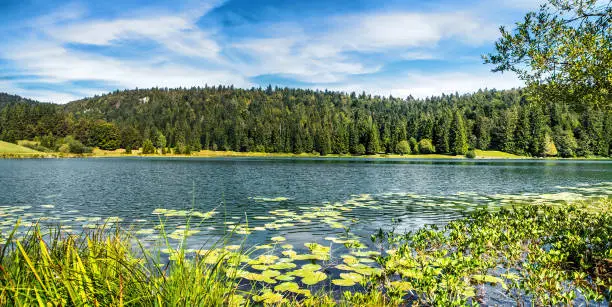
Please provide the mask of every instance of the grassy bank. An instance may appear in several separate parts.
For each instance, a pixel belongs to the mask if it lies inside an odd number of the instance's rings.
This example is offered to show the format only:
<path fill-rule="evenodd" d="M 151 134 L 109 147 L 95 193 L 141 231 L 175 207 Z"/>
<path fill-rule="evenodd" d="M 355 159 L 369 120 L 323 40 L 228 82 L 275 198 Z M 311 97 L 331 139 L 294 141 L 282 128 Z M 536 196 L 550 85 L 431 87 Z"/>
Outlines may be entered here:
<path fill-rule="evenodd" d="M 569 205 L 549 205 L 527 206 L 496 212 L 479 211 L 468 218 L 452 222 L 443 228 L 427 227 L 413 233 L 381 232 L 373 235 L 371 247 L 346 246 L 354 251 L 336 258 L 329 246 L 309 244 L 309 253 L 300 255 L 293 251 L 293 247 L 280 236 L 273 246 L 246 247 L 228 237 L 209 250 L 189 250 L 182 244 L 170 246 L 161 228 L 161 245 L 154 249 L 145 248 L 127 231 L 91 230 L 78 235 L 63 233 L 58 229 L 45 230 L 35 227 L 24 238 L 16 239 L 11 236 L 0 247 L 0 305 L 16 306 L 73 305 L 115 306 L 132 305 L 159 306 L 283 305 L 298 306 L 395 306 L 413 303 L 443 306 L 503 303 L 507 304 L 566 305 L 586 300 L 590 302 L 609 302 L 612 289 L 612 200 L 604 199 Z M 338 243 L 351 246 L 351 240 Z M 191 230 L 187 227 L 184 231 L 185 238 Z M 162 252 L 170 254 L 168 260 Z M 306 263 L 296 265 L 300 259 Z"/>
<path fill-rule="evenodd" d="M 38 151 L 19 145 L 2 141 L 0 141 L 0 158 L 41 158 L 49 156 L 48 154 Z"/>
<path fill-rule="evenodd" d="M 202 150 L 187 155 L 181 154 L 151 154 L 143 155 L 139 151 L 135 150 L 128 154 L 124 149 L 120 149 L 112 151 L 94 148 L 92 153 L 88 154 L 76 154 L 56 152 L 42 152 L 31 149 L 27 147 L 10 143 L 0 141 L 0 158 L 64 158 L 87 157 L 97 158 L 110 157 L 189 157 L 212 158 L 235 157 L 268 157 L 291 158 L 316 158 L 320 157 L 331 158 L 371 158 L 416 159 L 466 159 L 466 156 L 460 156 L 437 154 L 414 154 L 408 155 L 388 154 L 366 155 L 357 156 L 348 154 L 331 154 L 324 156 L 314 153 L 303 153 L 299 154 L 289 153 L 242 152 Z M 498 151 L 490 151 L 476 150 L 476 159 L 525 159 L 529 157 L 520 156 Z M 20 141 L 21 144 L 32 143 L 31 141 Z"/>
<path fill-rule="evenodd" d="M 392 154 L 361 155 L 341 154 L 331 154 L 322 156 L 317 153 L 302 153 L 298 154 L 290 153 L 243 152 L 229 151 L 216 151 L 208 150 L 194 151 L 189 154 L 175 154 L 171 153 L 163 154 L 148 154 L 144 155 L 138 150 L 134 150 L 128 154 L 125 149 L 109 150 L 102 150 L 95 147 L 91 153 L 83 154 L 77 154 L 58 152 L 45 152 L 37 151 L 26 146 L 32 147 L 39 144 L 33 141 L 21 140 L 18 145 L 0 141 L 0 158 L 77 158 L 132 157 L 175 157 L 216 158 L 239 157 L 262 157 L 295 158 L 317 158 L 321 157 L 330 158 L 358 158 L 381 159 L 389 158 L 396 159 L 467 159 L 464 155 L 436 154 L 410 154 L 406 155 Z M 475 150 L 476 155 L 475 159 L 489 159 L 493 160 L 506 159 L 530 159 L 531 157 L 517 155 L 500 151 L 490 150 Z M 599 157 L 589 157 L 587 158 L 563 158 L 565 160 L 569 160 L 576 159 L 581 160 L 585 159 L 594 160 L 608 160 L 611 158 Z M 549 157 L 544 159 L 557 160 L 562 158 L 552 157 Z"/>

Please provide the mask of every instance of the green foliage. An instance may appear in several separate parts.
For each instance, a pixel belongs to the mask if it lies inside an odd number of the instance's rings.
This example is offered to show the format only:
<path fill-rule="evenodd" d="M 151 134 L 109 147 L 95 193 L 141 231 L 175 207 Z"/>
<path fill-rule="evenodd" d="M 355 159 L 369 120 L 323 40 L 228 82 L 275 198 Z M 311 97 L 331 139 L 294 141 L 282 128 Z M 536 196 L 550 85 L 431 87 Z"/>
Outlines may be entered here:
<path fill-rule="evenodd" d="M 57 151 L 64 153 L 80 154 L 91 153 L 93 148 L 86 146 L 82 143 L 74 138 L 74 137 L 69 135 L 61 140 L 56 142 L 57 146 L 58 146 Z"/>
<path fill-rule="evenodd" d="M 428 154 L 435 153 L 435 148 L 433 145 L 431 140 L 429 139 L 423 139 L 419 141 L 418 146 L 418 152 L 422 154 Z"/>
<path fill-rule="evenodd" d="M 46 148 L 51 149 L 55 148 L 56 146 L 56 139 L 52 134 L 48 134 L 43 136 L 40 138 L 40 145 Z"/>
<path fill-rule="evenodd" d="M 572 204 L 524 205 L 494 212 L 479 210 L 460 220 L 451 221 L 444 226 L 429 225 L 410 233 L 379 232 L 371 237 L 374 245 L 370 251 L 365 247 L 355 248 L 335 267 L 345 272 L 328 283 L 344 289 L 340 294 L 336 288 L 323 287 L 312 294 L 308 286 L 326 282 L 332 273 L 315 262 L 333 265 L 340 260 L 330 258 L 331 247 L 315 243 L 304 243 L 311 254 L 296 254 L 292 245 L 282 246 L 284 259 L 271 253 L 251 254 L 250 250 L 273 249 L 272 245 L 249 248 L 237 245 L 226 245 L 232 238 L 223 238 L 207 250 L 186 250 L 185 239 L 196 230 L 189 227 L 167 234 L 164 223 L 160 225 L 161 246 L 148 248 L 134 236 L 134 230 L 97 228 L 79 233 L 65 233 L 61 227 L 42 230 L 40 225 L 35 225 L 23 236 L 16 238 L 19 225 L 1 241 L 0 264 L 2 275 L 0 282 L 0 306 L 58 305 L 67 306 L 97 305 L 104 306 L 239 306 L 251 303 L 285 306 L 403 306 L 407 303 L 422 306 L 470 306 L 476 303 L 489 303 L 503 293 L 504 304 L 547 306 L 551 305 L 604 304 L 611 300 L 612 278 L 609 274 L 612 265 L 609 239 L 612 235 L 612 202 L 608 199 L 595 199 L 585 203 Z M 214 214 L 183 210 L 155 209 L 158 214 L 208 219 Z M 179 241 L 177 249 L 167 242 L 169 238 Z M 155 230 L 143 229 L 135 233 L 150 234 Z M 311 261 L 298 267 L 292 261 Z M 282 242 L 285 237 L 274 237 L 273 241 Z M 362 264 L 367 259 L 375 268 Z"/>
<path fill-rule="evenodd" d="M 597 106 L 609 109 L 612 99 L 612 79 L 610 79 L 610 64 L 612 60 L 612 7 L 608 1 L 588 0 L 584 1 L 568 0 L 550 0 L 536 12 L 528 12 L 523 21 L 516 23 L 516 28 L 510 31 L 501 26 L 501 37 L 496 44 L 496 52 L 483 57 L 486 63 L 495 65 L 494 71 L 513 71 L 528 84 L 536 97 L 547 100 L 553 99 L 581 106 Z"/>
<path fill-rule="evenodd" d="M 119 130 L 115 124 L 102 121 L 96 121 L 92 126 L 88 132 L 89 145 L 97 147 L 104 150 L 115 150 L 119 148 L 121 144 L 121 142 Z M 126 140 L 130 142 L 132 140 Z"/>
<path fill-rule="evenodd" d="M 486 301 L 488 291 L 500 291 L 517 305 L 522 305 L 526 302 L 536 305 L 574 305 L 577 291 L 583 294 L 588 302 L 610 300 L 612 279 L 607 272 L 611 268 L 609 239 L 612 234 L 611 200 L 598 200 L 586 204 L 570 205 L 523 206 L 497 212 L 478 211 L 466 219 L 453 221 L 441 229 L 435 226 L 426 227 L 409 234 L 380 233 L 372 238 L 389 254 L 378 259 L 384 269 L 383 280 L 379 284 L 396 285 L 396 290 L 387 292 L 390 297 L 400 301 L 407 295 L 413 294 L 419 305 L 442 306 L 472 305 L 474 301 Z M 480 291 L 485 285 L 493 286 L 492 290 Z"/>
<path fill-rule="evenodd" d="M 411 152 L 410 144 L 405 140 L 403 140 L 398 143 L 397 143 L 395 152 L 396 152 L 402 155 L 408 154 L 412 153 Z"/>
<path fill-rule="evenodd" d="M 412 137 L 409 139 L 410 149 L 411 147 L 411 152 L 416 153 L 418 153 L 419 152 L 418 143 L 414 137 Z"/>
<path fill-rule="evenodd" d="M 465 153 L 466 147 L 534 156 L 544 156 L 544 137 L 549 132 L 558 148 L 556 127 L 573 132 L 577 146 L 573 154 L 606 156 L 610 154 L 612 121 L 605 111 L 597 107 L 577 109 L 552 95 L 550 100 L 530 95 L 522 90 L 484 90 L 464 95 L 453 94 L 419 100 L 411 98 L 404 99 L 347 93 L 278 88 L 266 91 L 260 89 L 242 90 L 223 86 L 185 89 L 145 89 L 121 91 L 70 103 L 64 106 L 24 102 L 8 103 L 0 111 L 0 138 L 14 141 L 50 135 L 60 138 L 69 134 L 88 146 L 99 146 L 104 149 L 112 149 L 119 145 L 123 147 L 142 143 L 143 138 L 149 138 L 156 148 L 175 148 L 181 153 L 188 146 L 190 151 L 197 151 L 201 149 L 290 153 L 355 154 L 397 153 L 397 144 L 402 140 L 409 140 L 412 154 L 418 152 L 417 140 L 431 139 L 437 153 Z M 141 101 L 142 97 L 150 97 L 145 105 Z"/>
<path fill-rule="evenodd" d="M 451 141 L 451 150 L 453 154 L 458 155 L 464 155 L 468 150 L 468 145 L 465 124 L 464 126 L 463 116 L 457 111 L 454 115 L 451 131 L 450 139 Z"/>
<path fill-rule="evenodd" d="M 366 154 L 366 149 L 364 145 L 362 144 L 358 144 L 356 148 L 354 153 L 357 155 L 362 155 Z"/>
<path fill-rule="evenodd" d="M 153 154 L 156 152 L 156 148 L 153 145 L 152 141 L 149 139 L 145 139 L 142 146 L 142 154 Z"/>
<path fill-rule="evenodd" d="M 165 148 L 167 145 L 167 140 L 165 136 L 159 131 L 158 130 L 157 136 L 155 140 L 154 145 L 157 148 Z"/>
<path fill-rule="evenodd" d="M 547 157 L 551 157 L 556 156 L 558 155 L 558 151 L 551 137 L 547 134 L 545 136 L 544 142 L 544 146 L 543 144 L 544 150 L 543 155 Z"/>
<path fill-rule="evenodd" d="M 557 146 L 556 147 L 560 156 L 566 158 L 571 158 L 576 156 L 576 151 L 578 147 L 576 140 L 572 131 L 570 130 L 563 130 L 557 126 L 553 136 L 554 142 Z"/>
<path fill-rule="evenodd" d="M 121 131 L 121 147 L 129 151 L 136 149 L 138 149 L 142 141 L 141 140 L 139 132 L 133 127 L 124 127 Z"/>
<path fill-rule="evenodd" d="M 476 153 L 474 149 L 470 149 L 470 151 L 469 149 L 465 155 L 467 157 L 465 158 L 472 159 L 476 158 Z"/>

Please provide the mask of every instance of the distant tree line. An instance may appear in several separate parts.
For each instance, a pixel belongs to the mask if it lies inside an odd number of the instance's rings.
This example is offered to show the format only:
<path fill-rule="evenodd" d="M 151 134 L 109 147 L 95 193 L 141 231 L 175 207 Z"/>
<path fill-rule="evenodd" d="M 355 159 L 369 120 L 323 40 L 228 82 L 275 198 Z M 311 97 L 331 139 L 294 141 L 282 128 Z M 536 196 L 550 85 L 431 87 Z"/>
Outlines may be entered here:
<path fill-rule="evenodd" d="M 496 150 L 528 156 L 610 156 L 612 152 L 612 113 L 607 103 L 577 107 L 561 101 L 532 101 L 523 90 L 481 90 L 472 94 L 454 94 L 422 99 L 373 96 L 362 94 L 282 88 L 244 89 L 223 86 L 207 87 L 170 89 L 160 88 L 119 91 L 60 105 L 27 101 L 15 95 L 0 104 L 0 139 L 12 142 L 23 139 L 64 139 L 68 135 L 85 146 L 111 150 L 119 148 L 133 149 L 142 148 L 148 152 L 167 151 L 186 153 L 203 149 L 216 150 L 329 154 L 430 153 L 465 155 L 471 149 Z"/>

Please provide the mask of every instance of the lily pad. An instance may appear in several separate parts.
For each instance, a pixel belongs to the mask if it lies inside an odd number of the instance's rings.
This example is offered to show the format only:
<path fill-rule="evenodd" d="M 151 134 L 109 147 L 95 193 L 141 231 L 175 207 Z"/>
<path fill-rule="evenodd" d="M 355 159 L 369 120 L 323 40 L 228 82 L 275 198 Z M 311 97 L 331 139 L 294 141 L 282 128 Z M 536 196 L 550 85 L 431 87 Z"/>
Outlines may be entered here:
<path fill-rule="evenodd" d="M 314 285 L 326 279 L 327 277 L 328 276 L 324 273 L 319 271 L 306 271 L 305 275 L 302 279 L 302 283 L 306 284 L 307 285 Z"/>
<path fill-rule="evenodd" d="M 275 236 L 277 237 L 272 237 L 271 240 L 275 242 L 282 242 L 286 241 L 286 238 L 281 236 Z"/>

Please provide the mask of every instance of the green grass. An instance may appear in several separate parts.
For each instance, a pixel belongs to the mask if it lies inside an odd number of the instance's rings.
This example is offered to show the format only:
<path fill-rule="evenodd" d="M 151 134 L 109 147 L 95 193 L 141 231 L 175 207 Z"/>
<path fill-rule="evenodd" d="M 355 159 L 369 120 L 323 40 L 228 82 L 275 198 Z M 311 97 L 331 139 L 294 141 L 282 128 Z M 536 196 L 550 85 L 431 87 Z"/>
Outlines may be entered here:
<path fill-rule="evenodd" d="M 249 265 L 269 266 L 276 258 L 272 254 L 262 257 L 251 257 L 250 249 L 235 246 L 230 237 L 223 238 L 214 249 L 193 252 L 185 248 L 184 242 L 173 248 L 162 230 L 163 244 L 158 248 L 165 248 L 170 254 L 170 261 L 165 261 L 158 249 L 145 248 L 131 235 L 131 231 L 95 229 L 76 235 L 63 233 L 57 229 L 43 230 L 35 226 L 25 237 L 17 239 L 12 234 L 0 246 L 0 306 L 229 306 L 266 304 L 284 306 L 399 306 L 414 303 L 420 305 L 445 306 L 473 305 L 478 302 L 488 303 L 489 292 L 498 292 L 517 305 L 568 305 L 574 302 L 578 293 L 590 302 L 609 302 L 612 289 L 612 201 L 608 198 L 571 205 L 545 205 L 523 206 L 497 212 L 478 211 L 467 218 L 451 222 L 445 227 L 426 227 L 413 233 L 401 234 L 380 232 L 371 237 L 380 256 L 373 256 L 378 268 L 367 270 L 359 262 L 369 250 L 359 249 L 355 256 L 326 260 L 329 248 L 316 244 L 311 247 L 311 253 L 322 258 L 284 275 L 267 266 L 261 274 L 254 271 Z M 329 281 L 316 261 L 325 266 L 341 263 L 345 271 L 340 280 Z M 327 286 L 316 288 L 280 280 L 281 276 L 301 276 L 304 283 L 323 281 Z M 357 283 L 359 287 L 341 287 Z M 339 285 L 340 289 L 331 287 L 332 283 Z"/>
<path fill-rule="evenodd" d="M 15 144 L 2 141 L 0 141 L 0 154 L 40 154 L 41 152 L 22 146 Z"/>
<path fill-rule="evenodd" d="M 488 150 L 475 150 L 477 159 L 478 158 L 482 158 L 503 159 L 516 159 L 527 158 L 529 157 L 520 156 L 500 151 Z"/>

